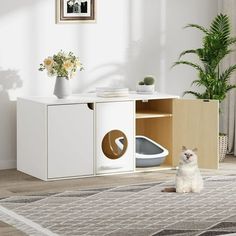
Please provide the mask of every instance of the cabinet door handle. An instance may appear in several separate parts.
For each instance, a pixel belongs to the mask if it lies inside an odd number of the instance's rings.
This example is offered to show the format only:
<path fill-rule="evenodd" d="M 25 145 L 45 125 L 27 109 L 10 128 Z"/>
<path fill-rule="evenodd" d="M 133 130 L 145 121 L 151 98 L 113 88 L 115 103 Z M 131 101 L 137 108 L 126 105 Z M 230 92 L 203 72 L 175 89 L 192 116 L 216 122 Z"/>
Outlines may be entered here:
<path fill-rule="evenodd" d="M 90 110 L 94 110 L 94 103 L 87 103 L 87 105 Z"/>

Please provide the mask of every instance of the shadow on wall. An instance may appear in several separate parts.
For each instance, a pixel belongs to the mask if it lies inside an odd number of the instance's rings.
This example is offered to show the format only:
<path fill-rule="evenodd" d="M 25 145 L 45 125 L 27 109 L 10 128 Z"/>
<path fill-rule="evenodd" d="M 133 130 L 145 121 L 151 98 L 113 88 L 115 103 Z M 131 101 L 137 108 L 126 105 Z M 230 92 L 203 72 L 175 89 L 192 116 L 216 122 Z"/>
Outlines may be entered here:
<path fill-rule="evenodd" d="M 0 132 L 0 141 L 1 139 L 0 146 L 0 168 L 8 168 L 12 167 L 13 163 L 15 163 L 16 157 L 16 101 L 11 101 L 9 95 L 9 91 L 18 88 L 22 87 L 22 81 L 19 76 L 17 71 L 13 70 L 0 70 Z"/>
<path fill-rule="evenodd" d="M 106 73 L 104 73 L 95 80 L 90 83 L 91 84 L 86 84 L 88 90 L 94 89 L 94 86 L 99 85 L 103 83 L 119 87 L 126 86 L 135 91 L 135 85 L 147 74 L 152 74 L 157 75 L 157 68 L 156 64 L 159 59 L 159 55 L 158 54 L 154 56 L 153 60 L 149 61 L 145 64 L 146 63 L 140 59 L 143 58 L 149 58 L 152 50 L 146 43 L 147 42 L 139 41 L 135 41 L 129 42 L 129 47 L 126 51 L 126 60 L 122 63 L 111 63 L 103 64 L 95 68 L 91 71 L 96 74 L 98 71 L 106 69 Z"/>
<path fill-rule="evenodd" d="M 166 11 L 165 0 L 157 1 L 153 0 L 147 1 L 127 1 L 127 14 L 126 23 L 127 30 L 124 36 L 125 40 L 116 45 L 119 48 L 124 52 L 122 61 L 119 59 L 116 61 L 105 63 L 96 67 L 91 71 L 93 75 L 99 75 L 90 83 L 83 84 L 82 90 L 88 90 L 86 91 L 94 90 L 95 87 L 107 85 L 122 86 L 128 87 L 132 90 L 136 90 L 136 86 L 140 80 L 142 80 L 146 75 L 151 74 L 157 78 L 157 87 L 159 91 L 161 86 L 164 89 L 162 78 L 166 69 L 165 55 L 161 52 L 166 51 L 166 37 L 165 39 L 166 30 L 165 26 L 166 16 L 161 12 Z M 106 40 L 108 45 L 111 41 L 112 43 L 113 36 L 108 34 L 104 40 Z M 156 11 L 152 10 L 156 8 Z"/>

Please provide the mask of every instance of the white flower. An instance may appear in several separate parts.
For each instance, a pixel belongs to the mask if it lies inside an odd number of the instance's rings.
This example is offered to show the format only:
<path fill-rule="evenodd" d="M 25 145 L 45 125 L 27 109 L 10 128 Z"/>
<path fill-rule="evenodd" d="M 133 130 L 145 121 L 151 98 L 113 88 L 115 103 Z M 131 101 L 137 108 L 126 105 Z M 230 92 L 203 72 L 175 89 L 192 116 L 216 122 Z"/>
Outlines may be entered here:
<path fill-rule="evenodd" d="M 69 60 L 68 60 L 64 62 L 63 65 L 64 69 L 67 70 L 67 71 L 72 69 L 73 65 L 73 63 Z"/>
<path fill-rule="evenodd" d="M 48 69 L 52 67 L 54 63 L 53 58 L 51 57 L 49 57 L 44 60 L 44 65 L 46 69 Z"/>

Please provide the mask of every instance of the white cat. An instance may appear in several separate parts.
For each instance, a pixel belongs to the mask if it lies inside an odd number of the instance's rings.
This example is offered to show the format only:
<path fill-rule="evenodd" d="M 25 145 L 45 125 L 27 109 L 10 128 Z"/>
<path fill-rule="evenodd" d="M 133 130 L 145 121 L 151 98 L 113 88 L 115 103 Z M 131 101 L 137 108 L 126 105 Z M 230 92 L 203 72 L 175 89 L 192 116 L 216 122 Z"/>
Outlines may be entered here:
<path fill-rule="evenodd" d="M 203 189 L 203 180 L 197 164 L 197 155 L 194 153 L 198 150 L 196 148 L 192 150 L 188 149 L 187 148 L 183 146 L 181 155 L 180 156 L 179 168 L 178 168 L 176 176 L 176 192 L 179 193 L 187 193 L 191 192 L 198 193 Z"/>

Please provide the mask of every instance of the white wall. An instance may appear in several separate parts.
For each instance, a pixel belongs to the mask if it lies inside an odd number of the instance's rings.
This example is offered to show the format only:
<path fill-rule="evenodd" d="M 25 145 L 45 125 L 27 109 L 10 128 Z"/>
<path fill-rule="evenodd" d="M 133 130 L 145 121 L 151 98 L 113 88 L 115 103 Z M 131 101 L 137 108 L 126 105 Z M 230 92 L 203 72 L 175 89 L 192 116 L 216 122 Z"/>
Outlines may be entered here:
<path fill-rule="evenodd" d="M 15 100 L 18 95 L 51 95 L 55 80 L 47 77 L 46 73 L 38 72 L 38 65 L 44 58 L 62 49 L 66 51 L 70 50 L 79 55 L 85 66 L 85 71 L 78 74 L 76 78 L 70 82 L 74 93 L 91 90 L 100 85 L 105 85 L 113 83 L 123 83 L 133 89 L 138 81 L 146 74 L 154 74 L 157 78 L 157 91 L 166 92 L 181 95 L 184 90 L 188 89 L 192 80 L 196 77 L 195 72 L 183 65 L 170 70 L 171 65 L 178 57 L 179 53 L 185 49 L 199 47 L 201 34 L 195 30 L 181 28 L 188 23 L 195 23 L 207 26 L 217 13 L 217 1 L 213 0 L 103 0 L 97 0 L 97 24 L 55 24 L 55 0 L 17 0 L 1 1 L 0 11 L 0 169 L 15 167 L 16 151 L 16 105 Z"/>

